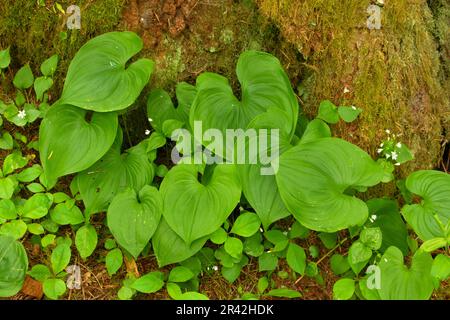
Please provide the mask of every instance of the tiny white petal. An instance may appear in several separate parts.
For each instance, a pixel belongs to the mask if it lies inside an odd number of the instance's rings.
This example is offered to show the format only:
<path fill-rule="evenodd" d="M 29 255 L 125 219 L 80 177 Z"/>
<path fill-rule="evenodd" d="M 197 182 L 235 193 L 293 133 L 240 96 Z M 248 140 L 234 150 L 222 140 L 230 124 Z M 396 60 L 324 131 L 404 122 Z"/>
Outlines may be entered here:
<path fill-rule="evenodd" d="M 344 93 L 348 93 L 351 91 L 346 87 L 344 87 Z"/>
<path fill-rule="evenodd" d="M 380 147 L 384 147 L 384 143 L 382 143 L 381 142 Z"/>
<path fill-rule="evenodd" d="M 390 154 L 386 154 L 385 156 L 388 160 L 391 156 Z"/>
<path fill-rule="evenodd" d="M 395 163 L 395 166 L 400 166 L 400 163 Z"/>
<path fill-rule="evenodd" d="M 384 150 L 380 148 L 380 149 L 377 150 L 378 155 L 379 154 Z"/>
<path fill-rule="evenodd" d="M 150 134 L 150 130 L 146 129 L 148 130 L 145 130 L 145 135 L 149 135 Z"/>
<path fill-rule="evenodd" d="M 154 120 L 152 118 L 148 118 L 148 121 L 151 122 Z"/>
<path fill-rule="evenodd" d="M 26 112 L 25 110 L 21 110 L 20 112 L 19 110 L 18 116 L 20 119 L 24 119 L 26 116 Z"/>
<path fill-rule="evenodd" d="M 391 133 L 389 129 L 387 129 L 384 131 L 388 134 L 390 134 Z"/>
<path fill-rule="evenodd" d="M 358 109 L 354 106 L 350 107 L 354 110 L 356 110 Z"/>
<path fill-rule="evenodd" d="M 393 160 L 397 160 L 398 156 L 397 152 L 393 151 L 391 154 Z"/>
<path fill-rule="evenodd" d="M 243 211 L 244 209 L 241 205 L 239 208 L 239 211 Z"/>
<path fill-rule="evenodd" d="M 375 214 L 371 216 L 371 218 L 374 222 L 377 218 L 377 214 L 376 216 Z"/>
<path fill-rule="evenodd" d="M 263 232 L 263 229 L 262 228 L 258 229 L 261 231 L 259 232 Z"/>
<path fill-rule="evenodd" d="M 401 148 L 402 146 L 401 142 L 398 142 L 396 145 L 397 148 Z"/>
<path fill-rule="evenodd" d="M 213 266 L 213 270 L 216 271 L 220 270 L 219 269 L 218 266 Z"/>

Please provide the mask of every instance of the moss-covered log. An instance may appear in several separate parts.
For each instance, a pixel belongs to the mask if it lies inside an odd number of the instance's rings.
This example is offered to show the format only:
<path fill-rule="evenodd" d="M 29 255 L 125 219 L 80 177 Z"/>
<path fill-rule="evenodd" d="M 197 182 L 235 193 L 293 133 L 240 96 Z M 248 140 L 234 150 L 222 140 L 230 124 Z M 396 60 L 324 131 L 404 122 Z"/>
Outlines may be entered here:
<path fill-rule="evenodd" d="M 442 1 L 434 6 L 438 16 L 434 18 L 426 0 L 405 1 L 379 1 L 381 12 L 381 29 L 369 29 L 366 24 L 368 17 L 367 8 L 376 1 L 308 0 L 257 0 L 261 12 L 275 21 L 288 41 L 294 44 L 305 59 L 305 65 L 310 69 L 305 79 L 304 109 L 307 114 L 314 115 L 321 99 L 330 99 L 341 105 L 355 105 L 365 109 L 359 121 L 352 125 L 341 125 L 336 128 L 337 134 L 359 145 L 374 154 L 379 144 L 385 136 L 385 129 L 389 129 L 401 136 L 401 140 L 408 144 L 414 152 L 416 159 L 403 168 L 403 173 L 419 168 L 429 168 L 437 166 L 442 156 L 442 145 L 444 137 L 444 125 L 448 128 L 449 107 L 448 84 L 448 72 L 442 65 L 448 57 L 448 5 Z M 438 50 L 441 41 L 442 57 Z"/>

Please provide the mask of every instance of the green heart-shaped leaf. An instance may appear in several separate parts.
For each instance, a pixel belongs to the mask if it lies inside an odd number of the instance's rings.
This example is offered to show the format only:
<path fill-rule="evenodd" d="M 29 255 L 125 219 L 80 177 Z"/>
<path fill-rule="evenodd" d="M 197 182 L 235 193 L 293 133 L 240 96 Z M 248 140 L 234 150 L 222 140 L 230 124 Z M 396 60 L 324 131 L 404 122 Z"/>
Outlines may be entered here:
<path fill-rule="evenodd" d="M 398 248 L 392 246 L 388 248 L 382 257 L 379 265 L 381 277 L 380 289 L 377 290 L 382 300 L 426 300 L 430 298 L 433 291 L 433 279 L 431 275 L 431 271 L 433 260 L 430 254 L 418 250 L 413 257 L 412 262 L 410 267 L 405 266 L 403 260 L 403 256 L 401 252 Z"/>
<path fill-rule="evenodd" d="M 59 177 L 87 169 L 103 156 L 111 146 L 114 141 L 116 135 L 118 124 L 117 115 L 114 113 L 94 113 L 90 121 L 85 120 L 87 111 L 82 109 L 68 105 L 57 105 L 50 108 L 42 122 L 40 127 L 39 138 L 39 144 L 40 158 L 43 166 L 48 188 L 53 187 Z"/>
<path fill-rule="evenodd" d="M 61 99 L 61 103 L 74 105 L 84 109 L 102 112 L 121 110 L 131 105 L 137 98 L 144 87 L 148 82 L 154 67 L 153 61 L 146 59 L 137 60 L 126 67 L 127 62 L 142 49 L 143 45 L 142 39 L 133 32 L 111 32 L 95 37 L 82 46 L 73 59 L 68 70 Z"/>
<path fill-rule="evenodd" d="M 137 195 L 133 189 L 128 189 L 116 195 L 109 206 L 107 214 L 108 226 L 118 243 L 136 258 L 137 258 L 144 248 L 149 242 L 157 228 L 161 217 L 162 207 L 162 201 L 158 190 L 154 187 L 148 186 L 144 186 Z"/>
<path fill-rule="evenodd" d="M 28 260 L 26 252 L 22 244 L 19 242 L 8 236 L 0 235 L 0 297 L 7 297 L 15 295 L 22 287 L 28 267 Z"/>
<path fill-rule="evenodd" d="M 205 173 L 202 178 L 202 182 L 198 182 L 198 167 L 194 165 L 184 164 L 180 164 L 171 169 L 164 178 L 160 188 L 163 199 L 164 207 L 163 215 L 170 227 L 189 245 L 196 240 L 212 233 L 218 229 L 225 221 L 240 200 L 241 188 L 237 178 L 235 167 L 231 165 L 218 165 L 214 167 L 207 167 Z"/>
<path fill-rule="evenodd" d="M 448 225 L 450 218 L 450 175 L 443 172 L 428 170 L 423 170 L 412 173 L 406 180 L 406 186 L 409 191 L 422 197 L 423 201 L 419 204 L 405 205 L 401 211 L 406 220 L 423 241 L 435 238 L 447 236 L 444 229 Z"/>
<path fill-rule="evenodd" d="M 193 129 L 194 121 L 202 121 L 204 131 L 211 128 L 218 129 L 225 135 L 227 129 L 245 129 L 250 122 L 257 116 L 265 112 L 270 108 L 276 108 L 286 114 L 289 120 L 289 138 L 294 134 L 299 109 L 296 97 L 293 91 L 289 80 L 278 59 L 267 53 L 254 51 L 247 51 L 242 53 L 237 64 L 236 73 L 242 89 L 241 100 L 235 97 L 227 79 L 217 74 L 209 73 L 204 73 L 197 78 L 197 95 L 190 112 L 190 124 Z"/>
<path fill-rule="evenodd" d="M 378 184 L 382 179 L 384 174 L 383 169 L 362 150 L 348 142 L 335 138 L 323 138 L 299 145 L 287 151 L 280 156 L 280 168 L 276 174 L 276 178 L 281 197 L 287 207 L 299 222 L 310 229 L 318 231 L 333 232 L 353 226 L 363 224 L 368 216 L 368 209 L 365 203 L 356 197 L 345 194 L 349 187 L 368 187 Z"/>
<path fill-rule="evenodd" d="M 106 211 L 111 201 L 114 197 L 116 193 L 128 187 L 138 191 L 145 185 L 150 183 L 153 179 L 154 175 L 154 169 L 147 156 L 145 143 L 140 144 L 127 150 L 126 152 L 121 154 L 122 136 L 122 131 L 118 130 L 117 137 L 113 145 L 106 155 L 89 168 L 76 176 L 76 182 L 86 208 L 86 212 L 93 213 Z"/>

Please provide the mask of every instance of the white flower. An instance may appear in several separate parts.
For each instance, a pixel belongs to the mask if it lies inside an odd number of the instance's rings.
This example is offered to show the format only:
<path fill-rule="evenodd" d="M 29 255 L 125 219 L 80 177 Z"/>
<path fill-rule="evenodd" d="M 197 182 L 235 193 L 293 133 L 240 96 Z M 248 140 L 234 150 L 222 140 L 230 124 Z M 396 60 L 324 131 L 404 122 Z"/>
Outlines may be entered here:
<path fill-rule="evenodd" d="M 384 143 L 382 143 L 381 142 L 380 147 L 384 147 Z"/>
<path fill-rule="evenodd" d="M 263 228 L 260 227 L 259 231 L 260 229 L 260 232 L 263 232 Z"/>
<path fill-rule="evenodd" d="M 19 110 L 18 116 L 20 119 L 24 119 L 26 116 L 26 112 L 25 110 L 21 110 L 20 112 Z"/>
<path fill-rule="evenodd" d="M 371 214 L 371 218 L 374 222 L 377 218 L 377 215 L 373 214 L 372 216 Z"/>
<path fill-rule="evenodd" d="M 390 134 L 392 132 L 388 129 L 387 129 L 384 131 L 388 134 Z"/>
<path fill-rule="evenodd" d="M 400 166 L 401 164 L 397 162 L 396 164 L 395 162 L 395 166 Z"/>
<path fill-rule="evenodd" d="M 379 154 L 384 150 L 381 148 L 379 148 L 377 151 L 378 155 Z"/>
<path fill-rule="evenodd" d="M 219 267 L 215 265 L 216 266 L 214 266 L 211 268 L 215 271 L 218 271 L 219 269 Z"/>
<path fill-rule="evenodd" d="M 387 154 L 385 155 L 386 159 L 389 159 L 391 156 L 391 154 Z"/>
<path fill-rule="evenodd" d="M 344 87 L 344 94 L 348 93 L 351 91 L 346 87 Z"/>
<path fill-rule="evenodd" d="M 394 151 L 391 153 L 392 157 L 393 160 L 397 160 L 398 156 L 397 152 Z"/>
<path fill-rule="evenodd" d="M 357 110 L 357 108 L 355 106 L 351 106 L 352 110 Z"/>
<path fill-rule="evenodd" d="M 397 148 L 401 148 L 402 146 L 401 142 L 398 142 L 396 145 Z"/>
<path fill-rule="evenodd" d="M 145 135 L 149 135 L 150 134 L 150 130 L 146 129 L 148 130 L 145 130 Z"/>
<path fill-rule="evenodd" d="M 151 122 L 154 120 L 152 118 L 148 118 L 148 121 Z"/>

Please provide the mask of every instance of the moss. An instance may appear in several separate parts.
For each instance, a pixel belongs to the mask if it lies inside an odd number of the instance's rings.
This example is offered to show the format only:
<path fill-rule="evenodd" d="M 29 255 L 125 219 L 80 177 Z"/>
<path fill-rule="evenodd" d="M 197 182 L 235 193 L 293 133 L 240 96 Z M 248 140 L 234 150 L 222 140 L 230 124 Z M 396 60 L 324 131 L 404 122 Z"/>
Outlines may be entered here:
<path fill-rule="evenodd" d="M 58 92 L 63 84 L 60 80 L 64 77 L 68 64 L 78 49 L 89 39 L 97 35 L 114 29 L 120 20 L 122 8 L 126 0 L 101 0 L 97 1 L 87 0 L 76 1 L 81 10 L 81 30 L 66 30 L 66 17 L 61 13 L 53 9 L 55 1 L 46 1 L 46 6 L 39 6 L 36 1 L 24 0 L 5 0 L 0 2 L 0 47 L 2 48 L 10 46 L 14 69 L 30 61 L 34 70 L 38 72 L 40 63 L 53 54 L 57 53 L 60 57 L 60 62 L 56 77 L 56 85 L 54 91 Z M 74 2 L 69 0 L 58 0 L 64 9 Z M 67 32 L 67 37 L 64 41 L 60 36 L 60 32 Z"/>
<path fill-rule="evenodd" d="M 401 140 L 410 146 L 415 154 L 415 160 L 400 168 L 403 175 L 416 168 L 431 168 L 437 165 L 441 152 L 442 130 L 442 121 L 448 111 L 449 98 L 441 80 L 439 54 L 435 40 L 431 32 L 434 27 L 434 20 L 429 8 L 424 0 L 410 1 L 387 1 L 382 10 L 382 30 L 369 30 L 366 26 L 368 0 L 358 1 L 324 0 L 311 1 L 297 0 L 293 1 L 281 0 L 257 0 L 261 12 L 275 21 L 288 41 L 293 43 L 306 60 L 304 65 L 305 87 L 308 94 L 304 102 L 304 109 L 311 117 L 316 114 L 319 103 L 322 99 L 332 99 L 336 104 L 360 106 L 364 111 L 356 124 L 340 124 L 335 127 L 336 134 L 354 142 L 374 155 L 378 145 L 384 137 L 384 130 L 388 128 L 401 136 Z M 344 94 L 345 87 L 350 91 Z"/>

